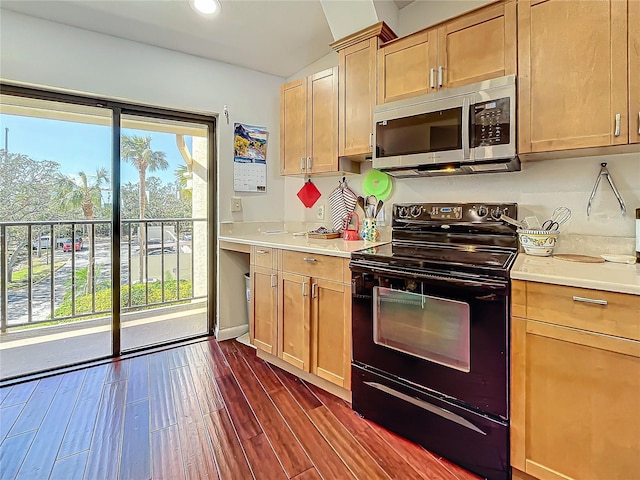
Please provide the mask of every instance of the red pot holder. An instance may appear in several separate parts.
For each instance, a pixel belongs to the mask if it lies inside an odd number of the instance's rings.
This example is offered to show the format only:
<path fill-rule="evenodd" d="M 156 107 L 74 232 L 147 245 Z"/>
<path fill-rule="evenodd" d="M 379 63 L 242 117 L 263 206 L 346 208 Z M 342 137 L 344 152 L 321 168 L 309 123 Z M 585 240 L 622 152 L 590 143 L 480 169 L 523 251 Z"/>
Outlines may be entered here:
<path fill-rule="evenodd" d="M 297 195 L 306 208 L 311 208 L 317 201 L 321 197 L 321 193 L 313 183 L 309 179 L 298 192 Z"/>

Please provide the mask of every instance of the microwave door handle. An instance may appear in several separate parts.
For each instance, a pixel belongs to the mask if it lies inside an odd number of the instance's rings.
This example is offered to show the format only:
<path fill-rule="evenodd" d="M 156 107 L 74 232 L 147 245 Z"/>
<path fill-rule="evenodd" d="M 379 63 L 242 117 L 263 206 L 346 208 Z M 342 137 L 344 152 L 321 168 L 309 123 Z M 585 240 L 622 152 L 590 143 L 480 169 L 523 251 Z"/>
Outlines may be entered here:
<path fill-rule="evenodd" d="M 464 160 L 471 160 L 470 139 L 470 97 L 463 97 L 462 114 L 462 138 L 463 156 Z"/>

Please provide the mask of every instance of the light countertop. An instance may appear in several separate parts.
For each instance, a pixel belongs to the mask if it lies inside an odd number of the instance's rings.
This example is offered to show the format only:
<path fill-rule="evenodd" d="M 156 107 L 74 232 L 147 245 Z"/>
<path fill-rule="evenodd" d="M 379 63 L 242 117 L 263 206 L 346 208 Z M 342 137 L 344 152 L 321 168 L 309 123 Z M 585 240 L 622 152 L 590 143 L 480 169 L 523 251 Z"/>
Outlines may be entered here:
<path fill-rule="evenodd" d="M 522 280 L 607 291 L 640 295 L 640 264 L 623 264 L 607 262 L 603 263 L 583 263 L 560 260 L 552 257 L 538 257 L 520 253 L 511 271 L 511 279 Z"/>
<path fill-rule="evenodd" d="M 335 239 L 311 239 L 304 236 L 295 236 L 291 233 L 281 233 L 275 234 L 259 232 L 251 233 L 237 233 L 222 235 L 218 237 L 220 241 L 274 248 L 291 250 L 309 253 L 322 254 L 346 258 L 351 257 L 351 252 L 374 246 L 381 245 L 388 242 L 345 241 L 341 238 Z"/>

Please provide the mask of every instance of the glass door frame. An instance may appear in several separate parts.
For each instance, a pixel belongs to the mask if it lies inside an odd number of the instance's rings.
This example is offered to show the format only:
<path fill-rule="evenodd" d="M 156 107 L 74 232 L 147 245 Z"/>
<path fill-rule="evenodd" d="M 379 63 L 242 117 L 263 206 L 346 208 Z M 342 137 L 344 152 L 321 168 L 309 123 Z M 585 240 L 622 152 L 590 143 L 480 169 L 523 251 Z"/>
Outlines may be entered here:
<path fill-rule="evenodd" d="M 153 118 L 202 124 L 207 126 L 208 136 L 208 213 L 208 235 L 209 239 L 208 272 L 208 318 L 207 335 L 213 336 L 215 331 L 217 306 L 216 289 L 218 219 L 217 214 L 217 188 L 218 164 L 216 157 L 216 138 L 217 116 L 211 116 L 138 104 L 120 102 L 113 100 L 58 92 L 0 82 L 0 91 L 4 94 L 22 97 L 109 109 L 112 111 L 112 145 L 111 166 L 112 208 L 111 225 L 112 231 L 111 246 L 112 264 L 111 277 L 112 299 L 112 354 L 110 358 L 121 357 L 121 302 L 120 293 L 121 253 L 120 249 L 121 231 L 120 215 L 121 211 L 121 161 L 120 148 L 122 115 L 144 116 Z M 156 347 L 155 345 L 126 351 L 127 354 Z M 55 370 L 70 367 L 75 365 L 67 365 L 54 368 Z M 106 357 L 101 357 L 87 361 L 92 362 Z M 181 337 L 177 342 L 189 340 Z"/>

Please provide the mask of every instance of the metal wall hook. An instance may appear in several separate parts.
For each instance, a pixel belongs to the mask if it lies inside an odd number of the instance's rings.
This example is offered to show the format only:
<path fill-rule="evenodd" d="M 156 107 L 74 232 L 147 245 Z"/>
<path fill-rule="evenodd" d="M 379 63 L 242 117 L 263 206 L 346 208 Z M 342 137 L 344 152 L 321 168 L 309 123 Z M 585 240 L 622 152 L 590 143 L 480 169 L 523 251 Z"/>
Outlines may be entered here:
<path fill-rule="evenodd" d="M 606 167 L 607 163 L 601 163 L 601 168 L 597 178 L 593 189 L 588 202 L 587 211 L 587 216 L 590 216 L 591 206 L 598 186 L 600 182 L 602 177 L 605 176 L 613 191 L 620 205 L 622 216 L 626 215 L 626 207 L 624 202 L 611 177 L 610 173 Z"/>

